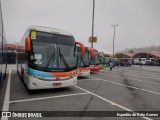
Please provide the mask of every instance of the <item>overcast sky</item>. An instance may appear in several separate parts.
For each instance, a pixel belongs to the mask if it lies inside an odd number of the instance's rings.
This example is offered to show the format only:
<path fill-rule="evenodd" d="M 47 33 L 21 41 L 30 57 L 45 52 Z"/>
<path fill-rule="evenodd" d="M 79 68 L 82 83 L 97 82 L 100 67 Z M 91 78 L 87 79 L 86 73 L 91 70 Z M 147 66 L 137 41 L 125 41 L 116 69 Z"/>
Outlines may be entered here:
<path fill-rule="evenodd" d="M 93 44 L 95 48 L 103 50 L 107 52 L 112 52 L 113 31 L 112 24 L 117 24 L 120 26 L 116 27 L 115 48 L 115 51 L 119 51 L 128 48 L 149 46 L 154 44 L 156 45 L 160 45 L 160 0 L 95 0 L 95 32 L 94 36 L 98 37 L 97 43 Z M 90 46 L 90 43 L 88 41 L 89 36 L 91 36 L 92 16 L 92 4 L 93 0 L 2 0 L 2 6 L 4 23 L 8 42 L 14 43 L 16 41 L 20 41 L 24 33 L 28 26 L 35 25 L 46 26 L 61 29 L 72 33 L 77 41 L 83 42 L 86 46 Z"/>

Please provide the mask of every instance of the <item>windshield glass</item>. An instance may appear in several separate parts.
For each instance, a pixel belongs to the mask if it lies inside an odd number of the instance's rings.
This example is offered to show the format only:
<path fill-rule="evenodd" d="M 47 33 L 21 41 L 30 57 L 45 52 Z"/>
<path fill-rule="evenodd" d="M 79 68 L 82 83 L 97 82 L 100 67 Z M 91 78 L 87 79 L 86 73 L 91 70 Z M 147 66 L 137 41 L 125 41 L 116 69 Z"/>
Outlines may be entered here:
<path fill-rule="evenodd" d="M 50 59 L 52 59 L 48 67 L 49 68 L 56 68 L 58 67 L 57 63 L 58 65 L 57 54 L 57 45 L 55 44 L 48 43 L 36 42 L 32 42 L 33 44 L 33 51 L 31 52 L 30 59 L 30 63 L 35 66 L 43 67 L 44 68 L 46 66 Z M 52 58 L 50 57 L 53 56 Z"/>
<path fill-rule="evenodd" d="M 96 52 L 95 54 L 95 57 L 93 58 L 94 57 L 89 57 L 91 58 L 90 63 L 92 65 L 100 64 L 99 60 L 99 56 Z M 89 55 L 91 56 L 91 54 Z"/>
<path fill-rule="evenodd" d="M 30 67 L 36 68 L 37 69 L 41 69 L 45 71 L 66 71 L 71 70 L 76 68 L 77 60 L 73 53 L 74 53 L 74 38 L 71 36 L 65 36 L 48 33 L 38 32 L 36 32 L 36 37 L 32 37 L 32 31 L 31 33 L 31 39 L 32 49 L 30 53 L 30 59 L 29 63 Z"/>
<path fill-rule="evenodd" d="M 89 60 L 89 53 L 87 48 L 85 48 L 85 52 L 84 56 L 82 56 L 80 47 L 77 48 L 78 54 L 78 67 L 88 67 L 90 65 Z"/>

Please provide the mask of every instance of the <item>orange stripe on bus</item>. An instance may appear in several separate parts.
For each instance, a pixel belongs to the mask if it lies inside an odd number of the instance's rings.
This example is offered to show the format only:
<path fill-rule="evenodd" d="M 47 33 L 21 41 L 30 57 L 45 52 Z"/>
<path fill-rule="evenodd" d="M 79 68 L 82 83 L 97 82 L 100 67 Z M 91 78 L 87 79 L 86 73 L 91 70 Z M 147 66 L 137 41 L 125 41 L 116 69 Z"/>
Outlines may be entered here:
<path fill-rule="evenodd" d="M 51 74 L 56 77 L 65 77 L 77 74 L 78 72 L 77 68 L 76 70 L 71 71 L 67 72 L 52 72 Z"/>
<path fill-rule="evenodd" d="M 85 67 L 83 68 L 78 68 L 78 70 L 90 70 L 90 67 Z"/>

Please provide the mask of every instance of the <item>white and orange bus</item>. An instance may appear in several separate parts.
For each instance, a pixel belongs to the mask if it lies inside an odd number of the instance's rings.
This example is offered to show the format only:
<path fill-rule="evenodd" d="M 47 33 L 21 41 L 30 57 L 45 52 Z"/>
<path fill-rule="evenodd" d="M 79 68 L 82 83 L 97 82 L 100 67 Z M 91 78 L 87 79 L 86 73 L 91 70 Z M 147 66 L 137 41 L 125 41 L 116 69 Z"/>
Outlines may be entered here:
<path fill-rule="evenodd" d="M 78 76 L 89 76 L 90 74 L 90 65 L 89 56 L 89 52 L 87 47 L 85 47 L 85 53 L 86 54 L 82 55 L 81 48 L 83 46 L 84 46 L 82 43 L 78 43 L 83 45 L 80 46 L 80 48 L 78 45 L 77 48 L 78 62 L 77 67 L 78 65 Z"/>
<path fill-rule="evenodd" d="M 45 27 L 39 26 L 30 26 L 26 31 L 18 48 L 17 53 L 17 71 L 20 77 L 24 82 L 28 88 L 29 89 L 33 90 L 34 89 L 40 89 L 57 88 L 64 87 L 75 86 L 77 82 L 78 69 L 77 68 L 77 61 L 76 44 L 77 44 L 74 38 L 70 33 L 60 30 L 52 28 Z M 82 54 L 83 56 L 85 50 L 82 46 L 81 49 Z"/>

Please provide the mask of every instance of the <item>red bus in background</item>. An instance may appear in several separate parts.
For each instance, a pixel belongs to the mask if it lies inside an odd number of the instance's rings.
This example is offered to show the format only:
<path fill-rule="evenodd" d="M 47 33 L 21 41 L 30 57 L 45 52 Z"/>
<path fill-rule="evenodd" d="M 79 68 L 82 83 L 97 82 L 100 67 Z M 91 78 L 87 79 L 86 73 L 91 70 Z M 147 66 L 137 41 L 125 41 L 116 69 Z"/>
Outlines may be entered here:
<path fill-rule="evenodd" d="M 80 44 L 78 45 L 82 44 L 80 45 L 82 46 L 77 46 L 77 50 L 78 62 L 77 67 L 78 65 L 78 76 L 89 76 L 90 74 L 90 65 L 89 56 L 89 52 L 87 47 L 85 47 L 85 53 L 86 54 L 82 55 L 81 48 L 82 47 L 84 47 L 84 45 L 82 43 L 78 42 L 76 42 Z"/>
<path fill-rule="evenodd" d="M 97 50 L 94 48 L 92 48 L 88 47 L 89 54 L 90 64 L 90 71 L 93 72 L 99 72 L 100 70 L 100 66 L 99 55 L 98 50 Z"/>

